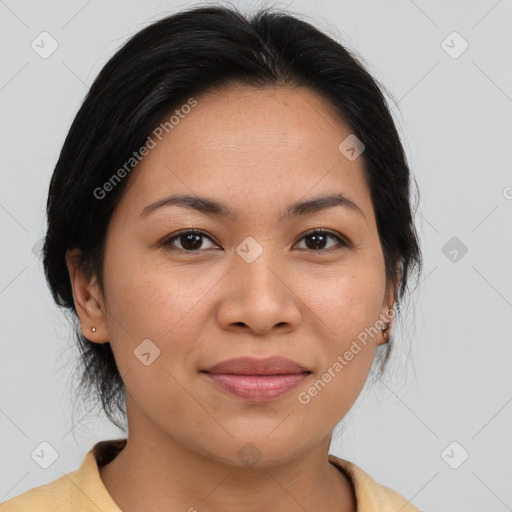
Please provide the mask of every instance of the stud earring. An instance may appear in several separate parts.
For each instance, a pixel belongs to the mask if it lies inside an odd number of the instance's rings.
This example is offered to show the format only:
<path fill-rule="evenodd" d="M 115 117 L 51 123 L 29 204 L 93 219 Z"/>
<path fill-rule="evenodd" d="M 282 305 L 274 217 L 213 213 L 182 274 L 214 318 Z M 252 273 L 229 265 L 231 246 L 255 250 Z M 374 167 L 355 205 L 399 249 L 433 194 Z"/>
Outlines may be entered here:
<path fill-rule="evenodd" d="M 92 327 L 91 330 L 92 332 L 96 332 L 96 328 L 94 327 Z"/>

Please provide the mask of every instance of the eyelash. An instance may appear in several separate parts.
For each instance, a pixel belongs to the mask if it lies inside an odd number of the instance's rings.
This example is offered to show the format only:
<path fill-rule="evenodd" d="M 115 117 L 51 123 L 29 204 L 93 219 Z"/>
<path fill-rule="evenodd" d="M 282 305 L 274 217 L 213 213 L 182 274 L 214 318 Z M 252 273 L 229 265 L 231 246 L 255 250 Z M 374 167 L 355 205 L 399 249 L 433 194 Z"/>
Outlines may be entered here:
<path fill-rule="evenodd" d="M 308 237 L 317 234 L 325 234 L 337 240 L 340 246 L 326 249 L 300 249 L 313 253 L 324 253 L 342 249 L 351 246 L 348 240 L 333 232 L 332 231 L 320 228 L 316 228 L 304 234 L 299 240 L 299 242 Z M 182 252 L 191 253 L 197 253 L 202 252 L 206 249 L 188 250 L 173 246 L 172 242 L 184 235 L 189 234 L 193 234 L 207 238 L 213 243 L 215 243 L 206 233 L 200 230 L 192 229 L 181 231 L 166 239 L 162 244 L 164 247 Z"/>

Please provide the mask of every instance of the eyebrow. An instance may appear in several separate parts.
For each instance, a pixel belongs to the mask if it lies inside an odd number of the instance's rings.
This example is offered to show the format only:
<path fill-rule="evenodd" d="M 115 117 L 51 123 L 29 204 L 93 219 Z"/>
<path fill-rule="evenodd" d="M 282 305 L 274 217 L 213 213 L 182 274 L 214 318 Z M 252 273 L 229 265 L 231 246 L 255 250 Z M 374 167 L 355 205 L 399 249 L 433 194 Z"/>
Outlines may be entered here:
<path fill-rule="evenodd" d="M 176 194 L 161 199 L 144 207 L 138 218 L 144 218 L 148 216 L 153 212 L 161 208 L 171 206 L 180 206 L 194 209 L 204 214 L 221 218 L 232 219 L 237 219 L 238 215 L 232 208 L 225 204 L 208 198 L 191 195 Z M 337 206 L 343 206 L 361 215 L 366 221 L 366 217 L 360 207 L 350 199 L 341 193 L 336 194 L 321 196 L 309 200 L 296 202 L 289 206 L 284 213 L 284 218 L 289 219 L 293 217 L 309 214 Z"/>

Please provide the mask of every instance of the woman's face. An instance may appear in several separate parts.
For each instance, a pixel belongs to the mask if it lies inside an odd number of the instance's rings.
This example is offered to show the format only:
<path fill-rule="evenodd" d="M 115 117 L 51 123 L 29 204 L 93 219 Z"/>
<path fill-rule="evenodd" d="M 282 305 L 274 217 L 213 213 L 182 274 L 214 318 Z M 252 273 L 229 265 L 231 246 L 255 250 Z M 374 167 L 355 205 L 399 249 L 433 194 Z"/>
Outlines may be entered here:
<path fill-rule="evenodd" d="M 104 265 L 105 302 L 101 299 L 102 319 L 81 318 L 87 337 L 100 343 L 109 340 L 126 387 L 130 431 L 140 428 L 170 436 L 189 449 L 215 460 L 242 465 L 246 454 L 261 456 L 261 462 L 290 459 L 325 440 L 354 403 L 368 375 L 376 345 L 384 342 L 379 320 L 393 304 L 394 290 L 386 289 L 384 263 L 368 186 L 364 178 L 362 158 L 347 158 L 337 146 L 352 132 L 334 116 L 324 101 L 306 88 L 265 90 L 229 88 L 197 97 L 197 105 L 161 138 L 126 179 L 131 180 L 109 224 Z M 261 358 L 278 355 L 293 360 L 309 371 L 293 389 L 268 400 L 240 396 L 219 386 L 204 370 L 221 361 L 242 356 Z M 212 208 L 202 210 L 172 203 L 143 212 L 145 208 L 172 195 L 185 195 L 221 203 L 233 215 L 221 215 Z M 291 205 L 338 194 L 347 197 L 359 209 L 332 202 L 330 207 L 297 208 L 285 216 Z M 200 237 L 186 236 L 191 228 L 202 231 Z M 317 227 L 322 231 L 316 237 L 309 232 Z M 87 329 L 96 324 L 96 334 Z"/>

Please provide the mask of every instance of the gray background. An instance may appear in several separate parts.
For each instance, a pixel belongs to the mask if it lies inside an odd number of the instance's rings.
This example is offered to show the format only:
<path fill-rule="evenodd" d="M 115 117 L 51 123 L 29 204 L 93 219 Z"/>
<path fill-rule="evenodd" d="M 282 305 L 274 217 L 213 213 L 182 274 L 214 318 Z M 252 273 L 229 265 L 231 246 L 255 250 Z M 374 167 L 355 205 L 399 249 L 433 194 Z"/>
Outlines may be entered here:
<path fill-rule="evenodd" d="M 347 417 L 344 435 L 332 443 L 331 452 L 356 463 L 380 483 L 397 490 L 424 511 L 512 511 L 511 373 L 512 253 L 511 231 L 512 207 L 511 138 L 512 90 L 511 53 L 512 1 L 493 1 L 295 1 L 270 4 L 299 14 L 362 56 L 371 73 L 387 88 L 398 105 L 391 107 L 422 196 L 416 220 L 426 261 L 419 293 L 413 297 L 406 322 L 397 325 L 399 351 L 389 367 L 387 378 L 361 395 Z M 76 356 L 69 323 L 53 303 L 37 255 L 38 242 L 45 233 L 45 203 L 48 184 L 64 138 L 89 85 L 110 56 L 131 35 L 154 20 L 195 3 L 166 1 L 24 1 L 0 0 L 0 100 L 2 135 L 0 206 L 1 249 L 0 298 L 3 356 L 0 360 L 0 502 L 77 469 L 87 451 L 99 440 L 124 436 L 121 432 L 93 413 L 71 418 L 72 389 L 70 378 Z M 45 440 L 60 454 L 51 466 L 43 470 L 30 455 Z M 59 43 L 56 51 L 44 60 L 30 45 L 45 30 Z M 261 2 L 232 2 L 252 12 Z M 456 30 L 470 46 L 459 56 L 464 41 L 451 35 Z"/>

